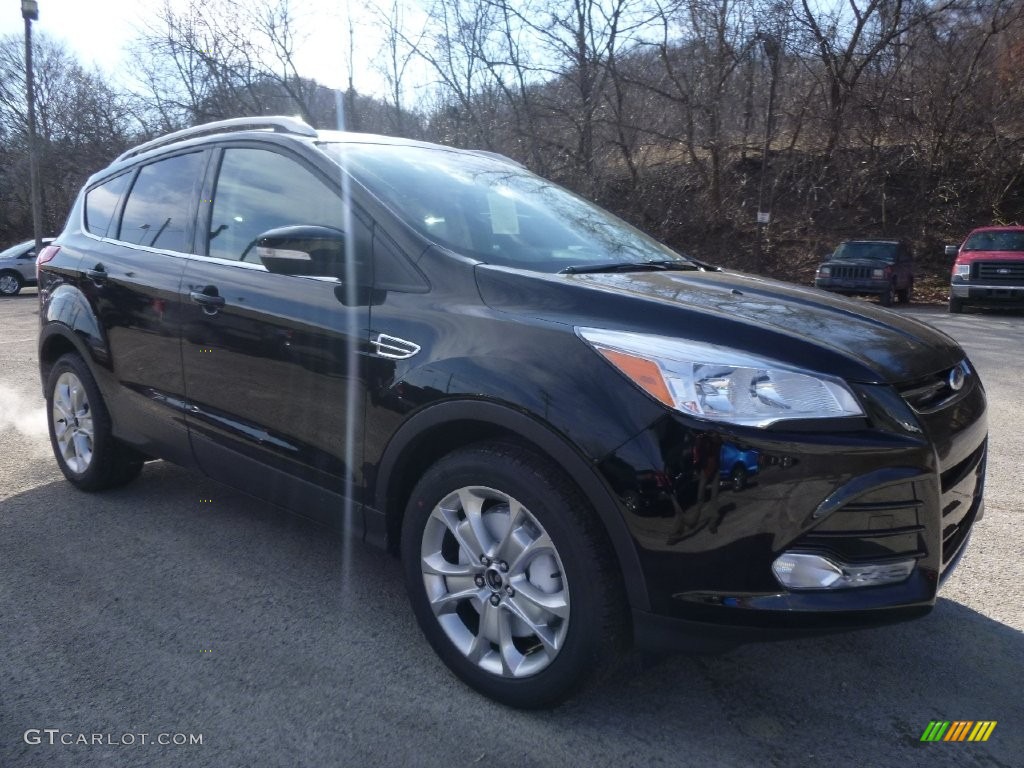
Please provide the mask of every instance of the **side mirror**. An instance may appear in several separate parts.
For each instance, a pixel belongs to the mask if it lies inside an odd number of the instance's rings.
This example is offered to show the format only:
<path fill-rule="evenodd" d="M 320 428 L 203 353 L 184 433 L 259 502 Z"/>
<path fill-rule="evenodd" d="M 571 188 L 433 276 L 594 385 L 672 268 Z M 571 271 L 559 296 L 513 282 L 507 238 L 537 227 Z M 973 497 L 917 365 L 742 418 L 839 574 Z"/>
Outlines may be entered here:
<path fill-rule="evenodd" d="M 944 251 L 946 257 L 950 257 L 955 258 L 958 254 L 958 247 L 954 245 L 946 245 Z"/>
<path fill-rule="evenodd" d="M 263 233 L 256 239 L 257 255 L 268 271 L 279 274 L 334 277 L 345 279 L 347 275 L 352 275 L 355 285 L 368 287 L 373 283 L 370 265 L 358 259 L 349 271 L 346 262 L 346 236 L 344 232 L 330 227 L 306 225 L 276 228 Z"/>

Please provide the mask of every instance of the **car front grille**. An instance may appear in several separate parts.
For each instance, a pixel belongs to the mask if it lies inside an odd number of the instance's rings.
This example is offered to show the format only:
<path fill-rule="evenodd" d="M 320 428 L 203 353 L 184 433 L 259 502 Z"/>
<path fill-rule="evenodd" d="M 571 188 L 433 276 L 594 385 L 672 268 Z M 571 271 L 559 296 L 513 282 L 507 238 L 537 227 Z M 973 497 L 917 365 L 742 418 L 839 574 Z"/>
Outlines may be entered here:
<path fill-rule="evenodd" d="M 919 486 L 919 482 L 911 481 L 878 489 L 862 496 L 833 512 L 811 531 L 803 535 L 796 544 L 798 548 L 823 552 L 851 565 L 861 562 L 883 562 L 889 560 L 919 559 L 928 555 L 925 540 L 925 489 Z"/>
<path fill-rule="evenodd" d="M 963 549 L 973 525 L 982 513 L 987 447 L 987 439 L 982 439 L 965 457 L 938 467 L 937 475 L 924 473 L 917 477 L 877 487 L 854 498 L 829 514 L 790 546 L 795 549 L 815 551 L 852 565 L 865 562 L 880 563 L 910 559 L 927 559 L 937 565 L 940 577 L 950 569 Z M 981 398 L 980 385 L 972 371 L 962 391 L 954 392 L 948 385 L 948 374 L 946 370 L 902 389 L 907 401 L 919 411 L 927 413 L 923 420 L 946 422 L 971 403 L 964 399 L 964 392 L 971 392 L 971 399 Z"/>
<path fill-rule="evenodd" d="M 864 266 L 835 265 L 831 267 L 831 277 L 843 279 L 870 279 L 872 268 Z"/>
<path fill-rule="evenodd" d="M 975 384 L 973 371 L 967 372 L 961 389 L 953 390 L 950 381 L 954 367 L 903 384 L 897 387 L 901 396 L 917 413 L 931 413 L 953 404 L 957 400 L 969 394 Z"/>
<path fill-rule="evenodd" d="M 987 439 L 969 457 L 941 473 L 942 548 L 942 570 L 944 571 L 960 551 L 980 510 L 983 496 L 985 471 L 987 456 Z"/>
<path fill-rule="evenodd" d="M 1019 261 L 1001 261 L 987 262 L 983 261 L 975 262 L 972 272 L 972 278 L 989 283 L 1004 283 L 1010 285 L 1024 285 L 1024 260 Z"/>

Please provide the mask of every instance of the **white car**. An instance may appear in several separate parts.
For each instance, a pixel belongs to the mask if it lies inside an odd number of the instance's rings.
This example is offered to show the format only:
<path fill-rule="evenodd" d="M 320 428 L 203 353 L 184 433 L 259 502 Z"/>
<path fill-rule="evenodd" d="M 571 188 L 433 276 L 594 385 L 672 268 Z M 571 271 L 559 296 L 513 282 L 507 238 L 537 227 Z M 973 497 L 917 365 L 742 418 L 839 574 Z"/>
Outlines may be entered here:
<path fill-rule="evenodd" d="M 22 287 L 36 285 L 35 260 L 36 252 L 34 239 L 20 243 L 0 252 L 0 296 L 13 296 L 19 293 Z M 52 242 L 52 238 L 44 238 L 44 245 Z"/>

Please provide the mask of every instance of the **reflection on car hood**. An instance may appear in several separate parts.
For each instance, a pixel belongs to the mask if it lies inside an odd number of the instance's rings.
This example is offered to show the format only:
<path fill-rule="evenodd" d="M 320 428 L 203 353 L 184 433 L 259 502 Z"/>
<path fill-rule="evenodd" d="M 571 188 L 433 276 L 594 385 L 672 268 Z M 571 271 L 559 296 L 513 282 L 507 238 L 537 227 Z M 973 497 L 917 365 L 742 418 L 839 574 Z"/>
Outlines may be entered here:
<path fill-rule="evenodd" d="M 612 328 L 691 339 L 760 354 L 791 365 L 865 383 L 909 381 L 956 365 L 964 355 L 952 338 L 924 324 L 898 314 L 821 291 L 734 272 L 655 272 L 607 274 L 547 275 L 478 264 L 477 280 L 483 300 L 491 307 L 573 325 Z"/>

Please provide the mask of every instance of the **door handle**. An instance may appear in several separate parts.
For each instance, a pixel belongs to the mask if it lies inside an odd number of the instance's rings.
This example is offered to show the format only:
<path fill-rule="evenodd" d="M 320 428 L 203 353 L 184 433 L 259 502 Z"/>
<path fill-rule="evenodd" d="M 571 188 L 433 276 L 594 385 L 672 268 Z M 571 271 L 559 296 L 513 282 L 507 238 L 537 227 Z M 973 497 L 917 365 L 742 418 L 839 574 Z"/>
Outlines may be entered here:
<path fill-rule="evenodd" d="M 225 306 L 225 299 L 215 293 L 216 288 L 212 286 L 208 286 L 201 291 L 191 290 L 189 296 L 192 301 L 205 307 L 214 308 L 219 308 Z"/>
<path fill-rule="evenodd" d="M 108 275 L 103 264 L 98 262 L 93 268 L 85 270 L 86 276 L 94 282 L 97 283 L 102 283 L 106 281 L 108 277 Z"/>

